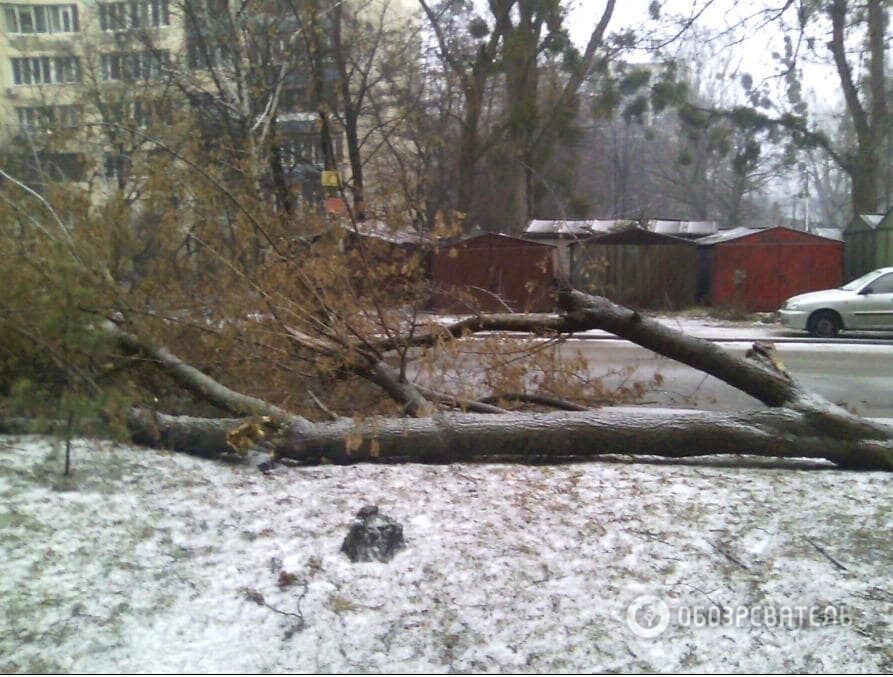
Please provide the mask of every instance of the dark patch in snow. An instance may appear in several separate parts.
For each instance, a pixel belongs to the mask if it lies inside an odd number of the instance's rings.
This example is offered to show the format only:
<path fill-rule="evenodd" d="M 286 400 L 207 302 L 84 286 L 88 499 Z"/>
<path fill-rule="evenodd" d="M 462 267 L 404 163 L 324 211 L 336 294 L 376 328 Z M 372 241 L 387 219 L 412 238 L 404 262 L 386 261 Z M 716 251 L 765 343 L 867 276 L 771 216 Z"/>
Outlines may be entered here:
<path fill-rule="evenodd" d="M 269 460 L 259 463 L 257 466 L 258 470 L 263 473 L 266 474 L 270 472 L 274 469 L 276 464 L 274 460 Z"/>
<path fill-rule="evenodd" d="M 351 561 L 376 561 L 386 562 L 391 560 L 397 551 L 405 547 L 402 525 L 380 512 L 377 506 L 364 506 L 358 513 L 350 528 L 349 532 L 342 544 L 341 551 L 345 553 Z"/>

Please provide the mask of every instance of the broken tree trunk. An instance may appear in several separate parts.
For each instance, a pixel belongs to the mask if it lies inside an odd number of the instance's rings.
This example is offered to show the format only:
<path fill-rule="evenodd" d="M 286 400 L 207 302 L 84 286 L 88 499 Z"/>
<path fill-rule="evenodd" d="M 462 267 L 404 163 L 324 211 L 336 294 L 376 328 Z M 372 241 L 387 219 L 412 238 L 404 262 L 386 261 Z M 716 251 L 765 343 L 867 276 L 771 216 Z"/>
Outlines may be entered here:
<path fill-rule="evenodd" d="M 604 298 L 591 296 L 574 291 L 560 293 L 559 302 L 570 323 L 606 330 L 650 350 L 698 369 L 717 378 L 774 408 L 786 408 L 800 414 L 812 433 L 836 444 L 844 445 L 856 441 L 891 442 L 891 431 L 888 427 L 854 415 L 845 409 L 802 387 L 781 364 L 771 343 L 756 342 L 744 358 L 733 355 L 717 344 L 701 338 L 692 337 L 645 317 L 634 311 L 617 305 Z M 893 469 L 893 458 L 887 457 L 886 466 Z M 868 461 L 867 467 L 878 467 L 875 460 Z M 826 457 L 846 465 L 851 463 Z"/>
<path fill-rule="evenodd" d="M 275 425 L 309 425 L 308 421 L 263 400 L 234 391 L 192 366 L 184 362 L 165 347 L 152 344 L 110 322 L 106 322 L 102 329 L 113 337 L 127 350 L 143 354 L 148 358 L 154 361 L 178 383 L 201 399 L 225 411 L 238 416 L 252 416 L 269 418 Z"/>
<path fill-rule="evenodd" d="M 608 454 L 649 455 L 677 458 L 722 454 L 745 454 L 769 457 L 827 459 L 842 466 L 893 471 L 893 429 L 887 429 L 883 439 L 837 438 L 815 428 L 805 414 L 783 408 L 736 414 L 682 410 L 657 410 L 634 408 L 611 408 L 590 412 L 514 413 L 499 415 L 443 414 L 421 419 L 373 419 L 356 424 L 339 422 L 314 425 L 313 430 L 286 430 L 275 443 L 275 456 L 311 463 L 328 462 L 339 464 L 406 461 L 434 463 L 509 459 L 535 461 L 589 459 Z"/>
<path fill-rule="evenodd" d="M 229 418 L 211 418 L 188 416 L 173 416 L 150 410 L 134 408 L 128 412 L 126 422 L 131 441 L 140 445 L 183 452 L 198 456 L 213 457 L 228 453 L 244 453 L 248 445 L 254 446 L 265 439 L 276 428 L 267 417 Z M 18 417 L 0 418 L 0 435 L 20 435 L 39 434 L 66 435 L 67 421 L 56 419 L 47 420 Z M 99 431 L 103 430 L 107 423 L 99 419 L 78 420 L 80 426 Z"/>
<path fill-rule="evenodd" d="M 259 440 L 266 426 L 277 432 L 272 443 L 275 457 L 296 459 L 308 463 L 330 462 L 343 463 L 395 461 L 450 462 L 473 460 L 546 460 L 594 458 L 606 454 L 641 454 L 677 458 L 715 454 L 747 454 L 772 457 L 821 458 L 851 468 L 893 470 L 893 428 L 860 418 L 802 388 L 780 363 L 771 344 L 756 343 L 746 359 L 730 354 L 712 342 L 688 336 L 604 299 L 572 291 L 560 294 L 561 316 L 484 316 L 435 331 L 436 337 L 413 337 L 404 344 L 424 345 L 432 341 L 457 338 L 470 332 L 503 328 L 534 333 L 603 329 L 714 376 L 767 404 L 766 410 L 734 414 L 694 411 L 623 408 L 538 414 L 511 412 L 480 414 L 438 414 L 411 419 L 340 420 L 332 423 L 314 423 L 256 399 L 234 392 L 186 364 L 164 348 L 154 347 L 118 330 L 122 343 L 151 357 L 183 384 L 236 415 L 254 414 L 253 418 L 211 423 L 180 417 L 134 418 L 131 424 L 147 440 L 155 439 L 180 448 L 192 444 L 205 450 L 232 450 Z M 406 389 L 384 388 L 397 401 L 407 405 L 407 392 L 418 393 L 415 384 L 406 384 Z M 421 407 L 405 407 L 418 417 Z M 389 384 L 395 376 L 386 372 Z"/>

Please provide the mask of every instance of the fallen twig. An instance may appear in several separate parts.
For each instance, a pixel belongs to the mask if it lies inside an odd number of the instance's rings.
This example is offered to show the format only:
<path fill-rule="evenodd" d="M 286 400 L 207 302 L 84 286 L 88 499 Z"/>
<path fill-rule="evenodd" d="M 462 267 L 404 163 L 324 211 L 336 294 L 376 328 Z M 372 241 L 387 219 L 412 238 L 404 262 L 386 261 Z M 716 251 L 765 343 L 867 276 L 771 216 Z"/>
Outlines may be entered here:
<path fill-rule="evenodd" d="M 750 567 L 733 556 L 728 552 L 724 549 L 716 545 L 711 543 L 711 546 L 718 552 L 737 565 L 746 570 L 750 570 Z"/>
<path fill-rule="evenodd" d="M 807 542 L 809 542 L 817 551 L 831 562 L 834 566 L 840 570 L 845 571 L 849 571 L 847 567 L 841 563 L 831 555 L 811 538 L 806 538 Z"/>

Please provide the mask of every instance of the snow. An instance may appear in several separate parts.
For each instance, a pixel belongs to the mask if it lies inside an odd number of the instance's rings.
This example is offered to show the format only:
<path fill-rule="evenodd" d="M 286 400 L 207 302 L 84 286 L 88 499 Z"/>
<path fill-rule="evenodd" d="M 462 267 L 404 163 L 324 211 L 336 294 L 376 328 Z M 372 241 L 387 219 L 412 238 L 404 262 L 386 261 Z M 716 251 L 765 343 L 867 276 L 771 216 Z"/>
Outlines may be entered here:
<path fill-rule="evenodd" d="M 531 221 L 525 232 L 526 235 L 539 234 L 584 235 L 607 232 L 619 225 L 628 224 L 628 221 L 609 219 L 569 220 L 549 220 L 537 219 Z"/>
<path fill-rule="evenodd" d="M 718 229 L 717 223 L 713 221 L 663 220 L 652 220 L 648 224 L 650 230 L 657 233 L 672 235 L 689 234 L 687 235 L 706 236 L 716 233 Z"/>
<path fill-rule="evenodd" d="M 722 243 L 751 235 L 757 233 L 762 232 L 763 228 L 736 227 L 734 228 L 720 231 L 715 234 L 707 236 L 698 240 L 698 245 L 710 245 Z"/>
<path fill-rule="evenodd" d="M 278 467 L 265 476 L 251 463 L 214 461 L 79 439 L 73 449 L 74 478 L 62 478 L 62 450 L 42 437 L 1 437 L 0 450 L 0 670 L 7 672 L 347 672 L 482 671 L 888 672 L 892 670 L 893 508 L 890 474 L 847 472 L 808 462 L 770 463 L 724 457 L 696 462 L 614 459 L 597 463 L 550 466 L 495 465 Z M 355 512 L 370 503 L 402 523 L 408 546 L 389 563 L 350 563 L 338 550 Z M 787 627 L 751 623 L 685 627 L 679 610 L 833 606 L 845 609 L 853 623 L 831 621 Z M 641 595 L 657 596 L 672 611 L 668 629 L 650 640 L 631 632 L 626 610 Z M 292 585 L 278 586 L 283 571 L 295 576 Z"/>

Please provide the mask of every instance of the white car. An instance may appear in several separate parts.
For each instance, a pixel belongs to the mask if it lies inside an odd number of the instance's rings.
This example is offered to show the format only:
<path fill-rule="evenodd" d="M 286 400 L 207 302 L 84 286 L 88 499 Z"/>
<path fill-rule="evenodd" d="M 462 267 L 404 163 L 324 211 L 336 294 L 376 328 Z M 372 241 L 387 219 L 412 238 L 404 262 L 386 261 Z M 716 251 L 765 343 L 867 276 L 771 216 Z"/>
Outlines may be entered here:
<path fill-rule="evenodd" d="M 807 293 L 792 297 L 785 302 L 779 311 L 779 320 L 786 327 L 797 330 L 804 330 L 817 337 L 834 337 L 842 330 L 893 330 L 893 266 L 875 270 L 839 288 Z"/>

